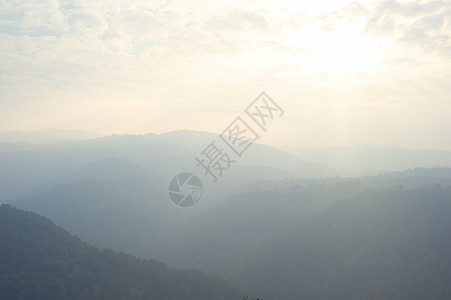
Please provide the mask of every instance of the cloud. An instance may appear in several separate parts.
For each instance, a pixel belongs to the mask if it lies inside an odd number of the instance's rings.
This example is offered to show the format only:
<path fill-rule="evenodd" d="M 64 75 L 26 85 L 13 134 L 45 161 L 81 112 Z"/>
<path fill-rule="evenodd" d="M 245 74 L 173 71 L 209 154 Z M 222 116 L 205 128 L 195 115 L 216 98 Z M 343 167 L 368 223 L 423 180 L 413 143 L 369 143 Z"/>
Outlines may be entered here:
<path fill-rule="evenodd" d="M 451 48 L 451 43 L 450 39 L 451 35 L 451 5 L 446 10 L 442 10 L 430 15 L 418 18 L 406 29 L 403 35 L 399 40 L 399 42 L 405 45 L 418 47 L 426 53 L 436 53 L 450 58 Z"/>
<path fill-rule="evenodd" d="M 268 30 L 269 26 L 268 22 L 264 16 L 260 14 L 254 12 L 248 11 L 241 9 L 232 8 L 228 8 L 224 10 L 217 13 L 217 15 L 208 20 L 206 24 L 207 28 L 213 30 L 223 32 L 237 32 L 252 31 L 256 31 L 260 33 Z"/>
<path fill-rule="evenodd" d="M 365 31 L 371 33 L 378 35 L 393 35 L 395 34 L 403 36 L 411 33 L 415 31 L 429 32 L 430 34 L 434 34 L 442 30 L 445 24 L 449 24 L 451 8 L 451 3 L 442 1 L 435 1 L 419 3 L 403 3 L 392 0 L 378 2 L 371 11 L 365 26 Z M 448 26 L 447 30 L 451 29 Z"/>
<path fill-rule="evenodd" d="M 72 9 L 67 15 L 67 23 L 77 32 L 94 31 L 96 35 L 100 35 L 104 33 L 108 28 L 108 23 L 104 19 L 101 13 L 77 9 Z"/>
<path fill-rule="evenodd" d="M 369 9 L 364 5 L 360 3 L 356 2 L 352 2 L 336 12 L 335 13 L 334 15 L 339 18 L 348 20 L 349 21 L 353 23 L 358 20 L 368 17 L 369 11 Z"/>
<path fill-rule="evenodd" d="M 294 30 L 298 30 L 305 26 L 306 25 L 313 22 L 314 20 L 312 16 L 311 15 L 304 12 L 300 12 L 290 16 L 289 18 L 288 25 L 289 26 Z"/>

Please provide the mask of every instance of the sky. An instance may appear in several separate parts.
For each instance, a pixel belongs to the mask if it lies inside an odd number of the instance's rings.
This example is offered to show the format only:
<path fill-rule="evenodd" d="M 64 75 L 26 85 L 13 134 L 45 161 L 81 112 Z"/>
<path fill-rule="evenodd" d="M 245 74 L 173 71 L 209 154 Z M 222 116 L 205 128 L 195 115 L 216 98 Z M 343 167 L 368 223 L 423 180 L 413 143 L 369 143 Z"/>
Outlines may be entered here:
<path fill-rule="evenodd" d="M 153 1 L 82 1 L 30 0 L 24 1 L 0 0 L 0 131 L 18 130 L 31 131 L 46 128 L 82 129 L 105 134 L 133 134 L 158 133 L 186 129 L 221 133 L 264 90 L 284 111 L 284 115 L 274 120 L 262 136 L 261 142 L 274 145 L 307 146 L 336 146 L 370 144 L 396 145 L 405 147 L 451 149 L 451 1 L 285 1 L 199 1 L 195 0 Z"/>

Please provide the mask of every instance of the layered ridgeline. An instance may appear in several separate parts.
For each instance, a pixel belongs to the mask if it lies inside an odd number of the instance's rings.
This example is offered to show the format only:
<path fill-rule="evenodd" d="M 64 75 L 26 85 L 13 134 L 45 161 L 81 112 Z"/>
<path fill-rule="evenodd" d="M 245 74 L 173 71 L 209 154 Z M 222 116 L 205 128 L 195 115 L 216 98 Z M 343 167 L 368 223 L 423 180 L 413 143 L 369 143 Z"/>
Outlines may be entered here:
<path fill-rule="evenodd" d="M 7 205 L 1 205 L 0 212 L 0 299 L 53 299 L 57 300 L 72 299 L 121 299 L 156 299 L 160 300 L 189 299 L 197 300 L 228 299 L 242 299 L 243 295 L 248 292 L 230 284 L 219 278 L 196 270 L 177 270 L 168 268 L 165 264 L 151 260 L 142 260 L 130 255 L 93 247 L 83 242 L 49 220 L 34 213 L 22 211 Z"/>
<path fill-rule="evenodd" d="M 173 266 L 198 268 L 217 274 L 235 283 L 262 289 L 282 299 L 359 299 L 366 297 L 387 297 L 391 299 L 426 299 L 433 295 L 435 299 L 447 299 L 449 282 L 449 255 L 451 248 L 449 241 L 450 200 L 451 168 L 413 170 L 371 177 L 260 181 L 244 186 L 217 206 L 202 212 L 195 207 L 187 211 L 171 206 L 169 201 L 160 202 L 152 180 L 136 176 L 82 180 L 63 184 L 48 190 L 29 195 L 16 204 L 49 217 L 60 225 L 101 247 L 109 247 L 164 261 Z M 121 161 L 110 160 L 94 163 L 98 172 L 105 161 L 110 166 L 117 163 L 121 170 L 129 169 L 131 174 L 139 175 L 138 170 Z M 70 178 L 82 178 L 81 173 L 77 171 Z M 428 246 L 417 251 L 419 244 Z M 362 273 L 361 268 L 367 268 L 367 273 Z M 107 174 L 115 173 L 109 168 Z"/>
<path fill-rule="evenodd" d="M 109 158 L 119 159 L 135 165 L 142 169 L 151 176 L 157 176 L 163 179 L 164 183 L 162 190 L 167 190 L 167 184 L 172 177 L 181 172 L 197 172 L 202 175 L 204 170 L 196 167 L 197 161 L 193 158 L 199 155 L 211 142 L 219 139 L 218 134 L 190 131 L 180 131 L 163 134 L 129 135 L 113 135 L 108 137 L 79 141 L 62 141 L 58 143 L 7 143 L 0 141 L 0 203 L 9 201 L 15 197 L 27 192 L 72 181 L 74 178 L 71 173 L 85 168 L 85 176 L 98 178 L 100 174 L 88 173 L 86 167 L 90 164 Z M 209 197 L 220 194 L 229 188 L 234 187 L 258 178 L 275 179 L 293 176 L 323 176 L 336 174 L 325 166 L 305 161 L 284 151 L 271 147 L 259 144 L 255 144 L 246 151 L 246 155 L 234 162 L 232 168 L 226 172 L 221 180 L 222 184 L 212 185 L 207 192 Z M 206 176 L 202 183 L 206 185 L 211 179 Z M 136 171 L 131 168 L 126 171 Z M 121 176 L 129 174 L 115 174 Z M 205 205 L 205 201 L 199 205 Z"/>
<path fill-rule="evenodd" d="M 301 225 L 269 239 L 258 241 L 222 257 L 229 264 L 220 266 L 215 265 L 216 271 L 225 277 L 250 286 L 261 287 L 283 299 L 420 299 L 451 299 L 451 186 L 433 186 L 409 190 L 373 190 L 335 203 L 316 213 Z"/>
<path fill-rule="evenodd" d="M 374 176 L 354 177 L 335 176 L 311 178 L 298 176 L 298 168 L 307 167 L 302 161 L 275 149 L 257 146 L 230 172 L 234 182 L 225 178 L 216 184 L 217 199 L 206 194 L 194 208 L 180 209 L 171 203 L 167 194 L 168 177 L 192 164 L 194 155 L 214 137 L 189 131 L 157 136 L 115 136 L 82 142 L 64 143 L 18 151 L 13 147 L 26 145 L 0 145 L 0 200 L 10 202 L 16 207 L 37 212 L 97 247 L 117 250 L 163 261 L 174 267 L 194 267 L 217 274 L 235 283 L 261 288 L 282 299 L 352 299 L 371 298 L 442 299 L 449 296 L 445 286 L 450 285 L 447 261 L 450 248 L 446 234 L 449 230 L 449 186 L 451 182 L 451 168 L 421 168 L 398 172 L 381 172 Z M 384 266 L 384 261 L 388 272 L 380 278 L 378 266 Z M 435 161 L 429 160 L 420 165 L 435 165 Z M 419 245 L 431 246 L 415 252 Z M 368 270 L 367 274 L 360 271 L 359 266 Z M 397 160 L 410 155 L 396 155 Z M 444 158 L 439 165 L 447 165 Z M 409 254 L 408 264 L 403 259 Z M 383 234 L 371 235 L 375 231 Z"/>
<path fill-rule="evenodd" d="M 131 176 L 121 178 L 87 179 L 63 184 L 48 190 L 31 193 L 12 204 L 22 209 L 34 211 L 49 218 L 72 233 L 79 235 L 82 239 L 98 247 L 127 252 L 145 258 L 155 258 L 179 267 L 194 267 L 222 273 L 224 266 L 229 266 L 234 253 L 248 244 L 280 234 L 293 227 L 300 226 L 314 213 L 341 199 L 351 197 L 369 189 L 410 189 L 428 185 L 451 183 L 451 169 L 440 168 L 436 169 L 420 169 L 372 177 L 358 178 L 339 178 L 300 180 L 258 181 L 235 190 L 235 194 L 214 207 L 203 212 L 196 207 L 186 210 L 174 206 L 167 198 L 167 194 L 159 193 L 157 188 L 158 180 Z M 92 164 L 98 172 L 106 162 L 110 166 L 118 164 L 118 168 L 125 170 L 126 163 L 116 159 L 109 159 Z M 107 174 L 114 174 L 113 169 L 109 167 Z M 76 175 L 70 178 L 81 178 L 81 172 Z"/>
<path fill-rule="evenodd" d="M 405 190 L 415 190 L 422 187 L 447 186 L 451 184 L 451 169 L 445 168 L 419 169 L 402 172 L 396 172 L 379 176 L 347 178 L 313 179 L 306 180 L 290 179 L 273 181 L 269 180 L 262 180 L 243 186 L 224 202 L 191 220 L 186 221 L 175 228 L 159 246 L 161 253 L 159 259 L 177 266 L 186 267 L 197 267 L 222 274 L 233 266 L 234 261 L 241 263 L 237 257 L 239 252 L 245 256 L 249 253 L 256 254 L 267 250 L 263 247 L 257 247 L 250 252 L 248 246 L 282 234 L 286 231 L 300 226 L 311 219 L 318 212 L 343 199 L 355 197 L 369 190 L 386 190 L 390 191 Z"/>

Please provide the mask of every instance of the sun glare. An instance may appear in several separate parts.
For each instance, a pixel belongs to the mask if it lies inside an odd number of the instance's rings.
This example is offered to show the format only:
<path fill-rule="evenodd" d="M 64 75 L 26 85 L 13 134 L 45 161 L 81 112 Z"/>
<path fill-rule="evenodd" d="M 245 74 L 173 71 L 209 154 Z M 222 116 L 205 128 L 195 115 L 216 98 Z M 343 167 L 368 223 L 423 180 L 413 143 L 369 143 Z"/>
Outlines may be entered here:
<path fill-rule="evenodd" d="M 341 28 L 337 25 L 331 25 L 330 30 L 325 30 L 309 27 L 292 33 L 288 43 L 294 46 L 302 48 L 306 50 L 300 58 L 302 64 L 329 74 L 342 76 L 354 72 L 364 70 L 368 72 L 374 71 L 377 67 L 380 57 L 378 53 L 378 46 L 375 40 L 371 38 L 351 27 L 343 27 Z"/>

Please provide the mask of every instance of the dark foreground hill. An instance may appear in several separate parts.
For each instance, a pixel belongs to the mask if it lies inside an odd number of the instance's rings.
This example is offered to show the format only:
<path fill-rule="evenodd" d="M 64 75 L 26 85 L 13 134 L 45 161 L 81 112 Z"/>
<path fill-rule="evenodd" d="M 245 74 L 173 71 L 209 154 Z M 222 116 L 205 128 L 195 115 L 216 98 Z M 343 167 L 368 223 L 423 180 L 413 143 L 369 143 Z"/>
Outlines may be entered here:
<path fill-rule="evenodd" d="M 196 270 L 177 270 L 168 268 L 165 264 L 150 260 L 142 260 L 133 256 L 108 250 L 102 250 L 89 245 L 57 226 L 48 219 L 31 212 L 25 212 L 7 205 L 1 205 L 0 213 L 0 299 L 44 299 L 48 300 L 81 299 L 85 300 L 94 299 L 156 299 L 160 300 L 189 299 L 201 300 L 224 299 L 242 299 L 245 291 L 218 278 Z"/>

